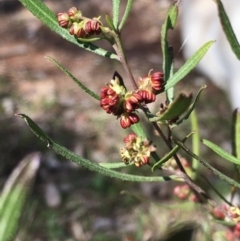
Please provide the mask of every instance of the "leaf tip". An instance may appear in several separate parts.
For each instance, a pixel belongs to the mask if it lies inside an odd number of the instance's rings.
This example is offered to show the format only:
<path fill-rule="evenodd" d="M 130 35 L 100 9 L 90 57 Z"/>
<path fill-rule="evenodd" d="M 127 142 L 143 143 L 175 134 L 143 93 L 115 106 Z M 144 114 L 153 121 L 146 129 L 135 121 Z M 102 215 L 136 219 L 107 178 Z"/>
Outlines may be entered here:
<path fill-rule="evenodd" d="M 25 115 L 20 113 L 16 113 L 15 116 L 18 117 L 24 118 Z"/>

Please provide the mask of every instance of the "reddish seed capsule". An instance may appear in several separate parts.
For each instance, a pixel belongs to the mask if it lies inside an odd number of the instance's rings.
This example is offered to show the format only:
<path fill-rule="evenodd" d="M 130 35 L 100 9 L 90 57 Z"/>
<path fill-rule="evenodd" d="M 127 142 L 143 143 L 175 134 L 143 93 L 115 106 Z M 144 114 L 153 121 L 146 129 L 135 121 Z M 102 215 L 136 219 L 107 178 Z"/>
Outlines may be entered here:
<path fill-rule="evenodd" d="M 67 28 L 71 26 L 72 22 L 68 14 L 66 13 L 58 13 L 57 15 L 57 19 L 60 26 L 64 28 Z"/>
<path fill-rule="evenodd" d="M 133 113 L 125 113 L 121 115 L 120 119 L 120 123 L 122 127 L 123 128 L 125 129 L 131 126 L 131 125 L 139 122 L 139 118 L 137 114 Z"/>
<path fill-rule="evenodd" d="M 145 165 L 149 163 L 149 157 L 145 155 L 142 155 L 136 163 L 135 161 L 135 166 L 139 167 Z"/>
<path fill-rule="evenodd" d="M 164 80 L 163 78 L 164 74 L 161 72 L 156 72 L 151 75 L 151 80 L 152 88 L 157 91 L 161 91 L 163 88 L 164 84 Z"/>
<path fill-rule="evenodd" d="M 226 215 L 225 212 L 221 206 L 216 206 L 216 208 L 215 206 L 211 212 L 214 218 L 215 216 L 215 218 L 220 220 L 224 220 L 224 219 Z"/>
<path fill-rule="evenodd" d="M 235 227 L 235 229 L 239 231 L 240 233 L 240 223 L 237 223 Z"/>
<path fill-rule="evenodd" d="M 123 129 L 125 129 L 131 126 L 131 122 L 129 118 L 127 118 L 121 117 L 120 120 L 120 125 L 121 125 Z"/>
<path fill-rule="evenodd" d="M 139 90 L 137 93 L 142 97 L 142 101 L 144 101 L 146 103 L 151 103 L 155 101 L 156 100 L 156 96 L 153 92 L 146 90 Z"/>
<path fill-rule="evenodd" d="M 136 140 L 137 136 L 135 133 L 131 133 L 124 138 L 124 142 L 127 144 L 131 144 Z"/>
<path fill-rule="evenodd" d="M 161 72 L 156 72 L 151 75 L 151 80 L 154 81 L 162 82 L 164 74 Z"/>
<path fill-rule="evenodd" d="M 122 104 L 122 103 L 118 94 L 112 89 L 108 86 L 107 87 L 103 87 L 101 90 L 101 95 L 100 93 L 101 98 L 100 102 L 100 106 L 109 114 L 111 113 L 112 114 L 118 116 L 122 114 L 124 110 Z"/>
<path fill-rule="evenodd" d="M 132 124 L 134 124 L 139 122 L 139 118 L 137 114 L 133 113 L 130 113 L 129 116 L 129 118 Z"/>
<path fill-rule="evenodd" d="M 84 29 L 87 34 L 93 34 L 93 32 L 91 28 L 91 20 L 88 20 L 90 21 L 86 22 L 85 27 Z"/>
<path fill-rule="evenodd" d="M 186 185 L 179 185 L 174 188 L 173 193 L 176 196 L 180 199 L 183 200 L 187 199 L 188 195 L 189 197 L 190 191 L 190 186 L 189 188 L 188 184 L 184 184 Z"/>
<path fill-rule="evenodd" d="M 101 31 L 100 25 L 101 27 L 101 25 L 99 21 L 95 19 L 92 19 L 88 21 L 85 24 L 85 25 L 84 29 L 87 34 L 91 35 L 95 34 L 99 34 Z"/>
<path fill-rule="evenodd" d="M 69 28 L 69 33 L 72 35 L 74 35 L 79 38 L 84 37 L 85 35 L 85 31 L 83 29 L 81 24 L 77 23 L 74 22 L 70 29 Z"/>
<path fill-rule="evenodd" d="M 82 12 L 75 7 L 73 7 L 69 9 L 68 12 L 68 13 L 70 17 L 73 22 L 80 22 L 82 19 Z"/>
<path fill-rule="evenodd" d="M 68 14 L 71 18 L 72 17 L 76 14 L 78 13 L 78 9 L 76 7 L 72 7 L 68 10 Z"/>
<path fill-rule="evenodd" d="M 95 34 L 99 34 L 101 31 L 101 27 L 100 29 L 101 23 L 100 24 L 99 20 L 95 19 L 92 19 L 91 22 L 91 29 Z"/>

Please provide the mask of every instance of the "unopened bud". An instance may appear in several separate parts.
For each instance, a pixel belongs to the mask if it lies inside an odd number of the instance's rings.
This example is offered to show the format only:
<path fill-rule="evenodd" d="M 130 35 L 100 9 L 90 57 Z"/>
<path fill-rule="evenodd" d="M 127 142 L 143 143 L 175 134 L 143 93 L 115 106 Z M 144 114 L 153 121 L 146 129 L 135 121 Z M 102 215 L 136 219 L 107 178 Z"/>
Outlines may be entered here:
<path fill-rule="evenodd" d="M 68 11 L 68 14 L 73 22 L 80 22 L 82 17 L 82 12 L 75 7 L 71 7 Z"/>
<path fill-rule="evenodd" d="M 84 37 L 86 33 L 85 32 L 83 28 L 81 23 L 74 22 L 70 29 L 69 28 L 69 33 L 72 35 L 74 35 L 79 38 L 80 38 Z"/>
<path fill-rule="evenodd" d="M 64 28 L 68 28 L 71 27 L 72 23 L 72 22 L 68 14 L 66 13 L 58 13 L 57 15 L 57 19 L 60 26 Z"/>

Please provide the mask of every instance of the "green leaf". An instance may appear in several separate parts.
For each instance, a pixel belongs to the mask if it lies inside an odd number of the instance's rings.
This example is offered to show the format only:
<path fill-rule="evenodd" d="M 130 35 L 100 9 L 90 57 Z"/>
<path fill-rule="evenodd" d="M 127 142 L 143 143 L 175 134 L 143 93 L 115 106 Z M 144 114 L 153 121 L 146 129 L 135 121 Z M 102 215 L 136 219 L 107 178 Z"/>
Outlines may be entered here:
<path fill-rule="evenodd" d="M 161 30 L 161 45 L 163 56 L 163 63 L 162 67 L 164 74 L 165 81 L 167 84 L 168 79 L 173 76 L 173 49 L 170 45 L 167 39 L 168 30 L 173 30 L 177 21 L 178 13 L 178 3 L 174 3 L 169 9 Z M 169 103 L 173 102 L 174 94 L 174 88 L 172 87 L 167 90 L 166 91 L 166 96 Z"/>
<path fill-rule="evenodd" d="M 176 122 L 176 124 L 174 124 L 170 127 L 172 128 L 177 125 L 181 124 L 184 120 L 188 119 L 190 115 L 192 112 L 193 111 L 194 111 L 195 106 L 199 98 L 202 91 L 203 90 L 208 87 L 205 85 L 203 85 L 198 92 L 193 102 L 190 106 L 188 110 L 185 115 Z"/>
<path fill-rule="evenodd" d="M 112 0 L 112 5 L 113 9 L 112 7 L 113 13 L 113 24 L 116 30 L 117 28 L 118 30 L 118 23 L 120 8 L 120 0 Z"/>
<path fill-rule="evenodd" d="M 238 165 L 240 165 L 240 159 L 237 158 L 230 154 L 213 143 L 205 139 L 202 140 L 202 141 L 204 145 L 208 146 L 211 149 L 217 154 L 226 160 Z"/>
<path fill-rule="evenodd" d="M 147 136 L 141 124 L 139 123 L 135 123 L 137 124 L 131 125 L 130 129 L 131 127 L 131 130 L 139 136 L 143 138 L 141 139 L 146 139 L 147 137 Z"/>
<path fill-rule="evenodd" d="M 124 14 L 118 28 L 120 30 L 122 29 L 127 19 L 132 8 L 133 0 L 128 0 Z"/>
<path fill-rule="evenodd" d="M 183 66 L 171 77 L 170 77 L 165 86 L 165 90 L 167 90 L 175 85 L 187 75 L 190 71 L 196 67 L 199 62 L 203 57 L 215 41 L 209 41 L 200 48 L 193 56 L 189 58 Z"/>
<path fill-rule="evenodd" d="M 86 168 L 90 170 L 90 171 L 94 171 L 106 176 L 123 180 L 127 181 L 138 182 L 147 182 L 166 181 L 174 179 L 178 179 L 179 181 L 179 177 L 175 176 L 176 175 L 159 177 L 150 176 L 150 177 L 134 175 L 123 173 L 122 173 L 105 168 L 98 164 L 92 162 L 84 158 L 77 155 L 66 148 L 61 146 L 56 143 L 46 135 L 40 127 L 32 121 L 29 117 L 24 114 L 18 114 L 16 115 L 24 119 L 27 124 L 36 136 L 41 139 L 41 140 L 46 142 L 48 147 L 53 150 L 58 154 L 73 162 Z"/>
<path fill-rule="evenodd" d="M 132 165 L 135 163 L 133 163 L 126 165 L 125 163 L 121 162 L 117 162 L 113 163 L 99 163 L 99 165 L 108 169 L 115 169 L 125 167 L 129 167 L 127 166 Z"/>
<path fill-rule="evenodd" d="M 203 165 L 213 172 L 213 174 L 214 174 L 220 178 L 220 179 L 224 181 L 230 185 L 235 187 L 240 188 L 240 184 L 234 180 L 230 178 L 223 174 L 219 171 L 213 167 L 208 163 L 202 159 L 200 158 L 189 150 L 183 143 L 175 138 L 173 138 L 173 141 L 178 145 L 188 154 L 192 157 L 196 159 L 198 161 Z"/>
<path fill-rule="evenodd" d="M 218 9 L 218 12 L 221 23 L 222 26 L 229 43 L 233 51 L 238 59 L 240 60 L 240 46 L 235 34 L 232 28 L 231 24 L 227 15 L 224 8 L 222 3 L 221 0 L 216 0 L 217 5 Z"/>
<path fill-rule="evenodd" d="M 195 153 L 198 157 L 200 153 L 199 148 L 200 150 L 200 135 L 198 121 L 197 116 L 195 110 L 193 110 L 190 117 L 191 117 L 191 129 L 195 134 L 193 135 L 192 142 L 192 147 L 193 153 Z M 195 179 L 196 175 L 195 175 L 197 170 L 199 166 L 197 160 L 194 159 L 196 158 L 192 158 L 192 167 L 194 171 L 194 176 L 192 176 L 192 179 Z"/>
<path fill-rule="evenodd" d="M 95 37 L 93 38 L 77 38 L 79 42 L 80 41 L 82 43 L 89 43 L 97 41 L 104 39 L 100 37 Z"/>
<path fill-rule="evenodd" d="M 171 103 L 173 102 L 174 98 L 174 87 L 172 87 L 166 90 L 166 95 L 168 103 L 172 104 Z M 173 63 L 172 65 L 172 69 L 171 67 L 169 78 L 173 76 Z"/>
<path fill-rule="evenodd" d="M 167 34 L 169 29 L 174 29 L 177 20 L 178 14 L 178 5 L 179 4 L 175 3 L 169 9 L 166 17 L 164 22 L 162 26 L 161 35 L 161 44 L 163 56 L 163 66 L 162 66 L 164 74 L 165 80 L 167 82 L 170 76 L 170 72 L 172 68 L 173 62 L 173 50 L 171 46 L 169 44 L 167 40 Z"/>
<path fill-rule="evenodd" d="M 182 93 L 180 94 L 179 94 L 177 98 L 169 105 L 167 110 L 159 116 L 152 118 L 148 119 L 152 122 L 162 121 L 167 120 L 171 120 L 176 118 L 183 114 L 189 107 L 191 103 L 192 97 L 191 93 L 189 96 L 188 96 Z"/>
<path fill-rule="evenodd" d="M 160 166 L 161 166 L 171 158 L 179 151 L 180 147 L 181 146 L 176 145 L 170 152 L 165 155 L 164 156 L 163 158 L 153 165 L 152 170 L 153 171 Z M 193 134 L 194 134 L 193 132 L 189 134 L 181 141 L 181 142 L 185 143 L 188 138 Z"/>
<path fill-rule="evenodd" d="M 89 89 L 81 82 L 75 77 L 65 68 L 58 62 L 53 58 L 49 56 L 45 57 L 55 64 L 68 76 L 81 88 L 87 93 L 91 96 L 97 100 L 100 100 L 100 97 L 94 92 Z"/>
<path fill-rule="evenodd" d="M 221 199 L 230 206 L 232 206 L 231 202 L 230 202 L 226 199 L 222 193 L 222 189 L 221 191 L 219 191 L 213 186 L 215 185 L 211 183 L 205 176 L 201 175 L 201 176 L 207 183 L 211 188 L 219 197 Z M 196 161 L 195 158 L 194 160 Z"/>
<path fill-rule="evenodd" d="M 29 155 L 23 159 L 13 171 L 9 178 L 7 180 L 4 186 L 0 199 L 0 233 L 1 241 L 9 241 L 14 235 L 17 229 L 20 225 L 19 223 L 21 214 L 23 211 L 24 206 L 24 202 L 30 190 L 36 174 L 40 164 L 40 156 L 37 152 Z"/>
<path fill-rule="evenodd" d="M 240 159 L 240 109 L 236 109 L 234 112 L 233 116 L 232 133 L 233 146 L 232 151 L 233 149 L 233 154 L 236 158 Z"/>
<path fill-rule="evenodd" d="M 73 43 L 86 50 L 102 56 L 107 57 L 111 59 L 114 59 L 119 60 L 118 56 L 90 43 L 82 43 L 78 41 L 75 37 L 69 34 L 68 30 L 64 29 L 65 28 L 60 27 L 57 21 L 56 16 L 42 1 L 38 0 L 20 0 L 21 3 L 34 15 L 44 24 L 50 28 L 53 31 L 61 36 L 68 41 Z"/>
<path fill-rule="evenodd" d="M 107 15 L 106 14 L 105 18 L 108 25 L 110 29 L 116 31 L 115 27 L 111 18 Z"/>

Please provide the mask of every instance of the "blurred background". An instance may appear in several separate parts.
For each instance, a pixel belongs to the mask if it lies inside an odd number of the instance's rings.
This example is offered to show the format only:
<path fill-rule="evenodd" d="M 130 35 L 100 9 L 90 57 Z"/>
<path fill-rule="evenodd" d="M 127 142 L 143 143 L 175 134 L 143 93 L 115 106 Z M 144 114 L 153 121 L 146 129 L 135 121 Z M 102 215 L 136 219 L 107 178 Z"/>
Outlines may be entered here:
<path fill-rule="evenodd" d="M 129 183 L 104 177 L 84 169 L 58 156 L 33 135 L 23 120 L 14 116 L 15 113 L 23 113 L 29 116 L 46 131 L 53 140 L 80 155 L 96 162 L 110 162 L 119 161 L 119 148 L 123 146 L 122 138 L 130 131 L 121 129 L 117 120 L 100 109 L 99 103 L 86 94 L 60 70 L 44 57 L 49 56 L 54 58 L 91 89 L 96 92 L 111 79 L 116 70 L 125 78 L 124 70 L 118 63 L 83 50 L 67 42 L 47 28 L 16 0 L 0 0 L 0 7 L 0 114 L 0 184 L 1 187 L 17 163 L 28 154 L 37 151 L 41 152 L 42 163 L 32 192 L 28 199 L 21 226 L 19 240 L 43 241 L 114 240 L 128 241 L 143 240 L 176 240 L 167 238 L 168 234 L 182 226 L 178 223 L 174 227 L 176 218 L 191 233 L 194 225 L 206 218 L 204 212 L 195 207 L 193 216 L 190 204 L 184 212 L 174 206 L 176 202 L 170 195 L 174 183 L 153 183 L 149 184 Z M 134 2 L 132 12 L 122 32 L 122 37 L 127 56 L 135 78 L 146 75 L 150 69 L 161 72 L 162 60 L 160 41 L 160 29 L 172 0 L 139 0 Z M 231 148 L 230 136 L 231 108 L 225 93 L 215 87 L 207 78 L 197 71 L 192 71 L 177 87 L 176 91 L 191 92 L 195 95 L 202 84 L 206 83 L 208 87 L 202 94 L 196 109 L 200 123 L 201 137 L 211 140 L 230 152 Z M 83 0 L 70 1 L 49 0 L 43 2 L 55 13 L 66 11 L 74 5 L 89 17 L 111 15 L 111 1 Z M 176 29 L 169 34 L 169 41 L 173 45 L 176 71 L 184 62 L 181 47 L 181 23 L 179 20 Z M 201 148 L 201 155 L 228 175 L 233 170 L 206 148 Z M 177 136 L 184 137 L 190 130 L 188 121 L 176 129 Z M 129 172 L 133 173 L 151 175 L 150 169 L 145 168 L 139 169 L 129 168 Z M 145 126 L 151 140 L 157 140 L 151 127 L 147 122 Z M 164 96 L 160 96 L 152 109 L 156 110 L 164 100 Z M 155 143 L 163 154 L 166 149 L 159 141 Z M 106 43 L 99 43 L 103 48 L 113 51 Z M 123 13 L 126 2 L 121 0 L 121 10 Z M 204 175 L 208 177 L 212 175 L 203 168 Z M 164 204 L 173 203 L 171 207 Z M 126 194 L 120 194 L 123 189 Z M 185 240 L 191 240 L 185 236 Z"/>

